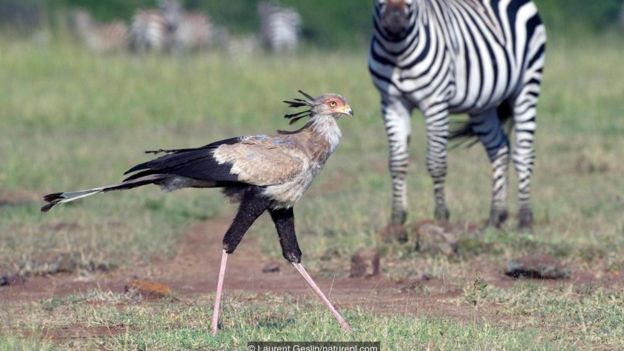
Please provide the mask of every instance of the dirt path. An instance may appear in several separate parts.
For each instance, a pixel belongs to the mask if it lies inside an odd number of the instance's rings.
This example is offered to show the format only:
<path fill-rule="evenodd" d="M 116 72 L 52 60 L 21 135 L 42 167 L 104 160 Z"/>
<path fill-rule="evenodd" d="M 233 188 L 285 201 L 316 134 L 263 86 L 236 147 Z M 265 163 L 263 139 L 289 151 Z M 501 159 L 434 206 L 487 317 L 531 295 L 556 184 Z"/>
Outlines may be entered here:
<path fill-rule="evenodd" d="M 209 233 L 224 233 L 230 223 L 226 219 L 201 223 L 193 227 L 182 242 L 177 255 L 171 262 L 165 263 L 159 273 L 160 279 L 174 287 L 179 294 L 186 296 L 200 294 L 212 293 L 216 286 L 221 250 L 220 239 L 216 240 Z M 270 292 L 278 294 L 288 293 L 296 295 L 308 295 L 312 298 L 316 298 L 299 274 L 285 260 L 280 263 L 280 271 L 276 273 L 262 273 L 262 267 L 270 260 L 257 254 L 250 236 L 239 247 L 235 253 L 229 258 L 225 281 L 225 289 L 253 292 Z M 359 306 L 365 309 L 388 312 L 415 312 L 429 303 L 401 291 L 395 283 L 382 277 L 354 279 L 349 278 L 331 279 L 315 278 L 320 286 L 338 306 Z M 432 282 L 432 290 L 439 290 L 428 298 L 438 300 L 443 297 L 457 296 L 459 292 L 454 286 Z"/>
<path fill-rule="evenodd" d="M 221 253 L 221 237 L 230 223 L 230 219 L 217 219 L 199 223 L 191 227 L 180 243 L 176 256 L 172 259 L 153 262 L 147 266 L 128 267 L 111 273 L 97 275 L 88 282 L 73 275 L 57 275 L 49 277 L 31 277 L 23 284 L 0 289 L 0 298 L 4 301 L 32 301 L 89 291 L 95 288 L 122 293 L 127 282 L 132 278 L 148 279 L 169 285 L 176 296 L 184 298 L 213 293 L 215 289 Z M 365 310 L 383 313 L 402 313 L 450 317 L 464 320 L 473 318 L 473 309 L 466 304 L 457 303 L 462 291 L 457 283 L 433 279 L 421 282 L 426 289 L 400 289 L 400 285 L 382 276 L 373 278 L 339 278 L 335 279 L 315 278 L 323 291 L 340 307 L 359 307 Z M 280 262 L 280 271 L 276 273 L 263 273 L 261 268 L 271 260 L 254 251 L 253 235 L 248 235 L 228 262 L 225 283 L 225 291 L 266 292 L 307 296 L 312 299 L 316 298 L 300 276 L 285 260 Z M 476 270 L 490 284 L 501 287 L 511 287 L 515 281 L 504 276 L 493 262 L 477 258 L 468 265 Z M 568 283 L 581 284 L 598 280 L 595 276 L 586 272 L 577 272 Z M 542 281 L 546 284 L 558 284 L 554 282 Z M 494 305 L 490 312 L 496 314 Z"/>
<path fill-rule="evenodd" d="M 181 241 L 177 254 L 173 259 L 153 263 L 149 266 L 130 267 L 106 274 L 100 274 L 89 280 L 82 279 L 73 275 L 60 275 L 28 278 L 25 283 L 0 289 L 0 299 L 7 301 L 31 301 L 85 292 L 95 288 L 122 293 L 127 282 L 134 278 L 147 279 L 164 283 L 171 286 L 176 296 L 187 297 L 213 293 L 215 289 L 221 252 L 221 235 L 227 230 L 230 219 L 216 219 L 194 225 Z M 345 278 L 333 279 L 315 278 L 318 284 L 337 305 L 343 307 L 358 306 L 364 309 L 385 313 L 420 313 L 461 317 L 469 314 L 470 310 L 463 311 L 457 307 L 456 303 L 444 302 L 460 295 L 461 291 L 451 284 L 434 279 L 426 282 L 428 289 L 428 294 L 402 291 L 397 284 L 383 277 L 371 278 Z M 254 249 L 253 236 L 249 235 L 229 259 L 225 281 L 225 291 L 268 292 L 279 294 L 287 293 L 317 299 L 295 270 L 285 260 L 280 263 L 280 271 L 275 273 L 263 273 L 261 268 L 271 260 L 261 256 Z"/>

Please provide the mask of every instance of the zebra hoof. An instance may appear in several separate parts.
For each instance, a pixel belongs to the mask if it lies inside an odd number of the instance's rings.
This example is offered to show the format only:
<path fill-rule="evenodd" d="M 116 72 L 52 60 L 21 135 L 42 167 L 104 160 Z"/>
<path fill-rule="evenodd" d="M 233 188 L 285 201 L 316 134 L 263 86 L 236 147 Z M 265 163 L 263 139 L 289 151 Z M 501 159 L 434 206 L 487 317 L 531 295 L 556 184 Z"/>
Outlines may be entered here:
<path fill-rule="evenodd" d="M 531 209 L 532 208 L 521 208 L 518 215 L 519 221 L 518 225 L 518 229 L 520 232 L 531 233 L 533 232 L 533 213 Z"/>
<path fill-rule="evenodd" d="M 488 220 L 488 225 L 498 229 L 500 229 L 502 225 L 508 218 L 508 211 L 505 209 L 492 209 L 490 215 L 489 222 Z"/>
<path fill-rule="evenodd" d="M 450 217 L 450 213 L 448 209 L 445 205 L 436 205 L 434 213 L 434 217 L 436 221 L 446 222 L 448 221 Z"/>
<path fill-rule="evenodd" d="M 393 225 L 397 224 L 401 225 L 405 224 L 407 217 L 407 212 L 402 210 L 397 210 L 393 211 L 390 224 Z"/>

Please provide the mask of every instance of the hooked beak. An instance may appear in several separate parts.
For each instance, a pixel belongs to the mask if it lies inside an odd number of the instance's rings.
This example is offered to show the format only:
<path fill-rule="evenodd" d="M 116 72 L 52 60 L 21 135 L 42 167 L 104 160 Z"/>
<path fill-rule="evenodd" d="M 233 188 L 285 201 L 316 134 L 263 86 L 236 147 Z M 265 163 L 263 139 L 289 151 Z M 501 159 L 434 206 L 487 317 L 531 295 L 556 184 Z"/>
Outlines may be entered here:
<path fill-rule="evenodd" d="M 349 105 L 345 105 L 342 112 L 343 114 L 353 116 L 354 114 L 353 110 L 352 109 Z"/>

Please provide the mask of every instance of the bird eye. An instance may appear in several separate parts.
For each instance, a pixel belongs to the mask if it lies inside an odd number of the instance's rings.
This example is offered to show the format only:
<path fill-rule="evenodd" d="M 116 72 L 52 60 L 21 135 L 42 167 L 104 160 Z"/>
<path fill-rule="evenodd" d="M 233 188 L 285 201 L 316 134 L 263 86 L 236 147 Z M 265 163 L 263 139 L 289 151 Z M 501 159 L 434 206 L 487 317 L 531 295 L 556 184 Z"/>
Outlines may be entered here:
<path fill-rule="evenodd" d="M 335 108 L 337 104 L 336 101 L 333 100 L 329 102 L 329 106 L 333 108 L 334 106 Z"/>

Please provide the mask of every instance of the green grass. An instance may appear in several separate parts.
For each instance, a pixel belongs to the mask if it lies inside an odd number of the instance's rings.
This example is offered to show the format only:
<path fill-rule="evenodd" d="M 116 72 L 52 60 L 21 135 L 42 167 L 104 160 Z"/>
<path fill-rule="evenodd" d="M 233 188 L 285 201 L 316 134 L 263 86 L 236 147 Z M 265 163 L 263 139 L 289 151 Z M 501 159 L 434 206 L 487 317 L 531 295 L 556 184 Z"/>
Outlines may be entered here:
<path fill-rule="evenodd" d="M 64 252 L 77 252 L 127 268 L 139 261 L 148 262 L 156 256 L 171 256 L 186 228 L 197 221 L 231 214 L 234 208 L 216 191 L 182 191 L 165 195 L 154 188 L 104 195 L 40 215 L 38 197 L 48 192 L 83 188 L 116 182 L 129 166 L 147 159 L 142 149 L 196 146 L 230 136 L 265 132 L 285 127 L 283 100 L 300 88 L 313 94 L 331 91 L 346 95 L 355 111 L 356 117 L 342 120 L 343 142 L 296 211 L 299 237 L 306 265 L 315 272 L 344 274 L 351 254 L 361 247 L 377 245 L 377 232 L 389 219 L 390 182 L 386 166 L 387 145 L 379 113 L 378 98 L 367 73 L 365 49 L 354 52 L 310 52 L 290 58 L 262 57 L 234 59 L 216 54 L 173 58 L 164 56 L 133 57 L 129 56 L 96 57 L 67 43 L 21 42 L 0 39 L 0 185 L 0 193 L 25 199 L 13 205 L 0 207 L 0 271 L 11 270 L 22 262 Z M 533 186 L 536 232 L 532 235 L 517 235 L 513 219 L 504 232 L 490 231 L 463 243 L 462 257 L 452 259 L 424 256 L 413 251 L 413 245 L 384 245 L 384 274 L 398 278 L 420 271 L 468 287 L 479 272 L 466 272 L 474 255 L 503 264 L 508 257 L 535 252 L 548 252 L 581 269 L 621 271 L 624 266 L 624 194 L 623 164 L 624 136 L 624 65 L 620 64 L 624 44 L 611 37 L 573 45 L 551 44 L 538 120 L 537 163 Z M 216 340 L 207 335 L 211 296 L 201 296 L 197 302 L 132 304 L 121 296 L 93 305 L 83 295 L 58 301 L 19 305 L 0 303 L 0 349 L 53 349 L 57 344 L 39 340 L 44 327 L 81 326 L 128 326 L 128 333 L 76 341 L 87 348 L 128 349 L 218 349 L 250 340 L 345 339 L 328 315 L 313 303 L 286 297 L 260 296 L 255 303 L 236 303 L 237 297 L 227 300 L 225 330 Z M 382 316 L 354 309 L 345 312 L 357 329 L 351 340 L 380 340 L 398 350 L 413 346 L 435 349 L 553 349 L 622 348 L 622 291 L 604 289 L 578 294 L 565 284 L 560 289 L 520 284 L 510 289 L 488 288 L 484 303 L 505 307 L 501 320 L 483 318 L 473 322 L 418 315 Z M 489 212 L 490 166 L 481 147 L 456 150 L 450 155 L 447 197 L 453 220 L 480 224 Z M 409 176 L 410 222 L 432 217 L 432 186 L 424 164 L 424 124 L 418 112 L 413 117 L 412 165 Z M 250 235 L 261 236 L 260 245 L 266 256 L 282 257 L 270 223 L 261 220 Z M 515 210 L 515 183 L 512 175 L 510 207 Z M 32 331 L 27 338 L 16 335 L 13 328 Z"/>
<path fill-rule="evenodd" d="M 562 286 L 551 291 L 532 283 L 521 283 L 510 289 L 484 287 L 472 320 L 462 321 L 446 318 L 400 314 L 390 315 L 375 315 L 358 308 L 347 310 L 345 316 L 355 327 L 353 334 L 343 334 L 331 316 L 314 300 L 289 296 L 244 293 L 229 295 L 225 302 L 222 316 L 223 328 L 215 338 L 208 334 L 213 297 L 209 295 L 190 300 L 138 303 L 125 295 L 96 290 L 85 294 L 51 299 L 28 305 L 8 305 L 1 313 L 4 328 L 18 330 L 36 337 L 27 341 L 13 338 L 2 341 L 11 349 L 11 345 L 44 347 L 45 342 L 36 343 L 37 337 L 54 336 L 56 332 L 80 328 L 93 337 L 73 340 L 59 339 L 67 345 L 79 349 L 145 350 L 232 349 L 243 346 L 250 341 L 316 341 L 323 340 L 346 341 L 381 340 L 383 349 L 392 350 L 418 349 L 547 350 L 602 348 L 607 349 L 621 349 L 624 345 L 624 322 L 621 312 L 624 301 L 622 295 L 599 288 L 578 291 Z M 500 310 L 496 321 L 487 320 L 479 308 Z M 454 302 L 460 307 L 468 304 L 468 293 Z"/>
<path fill-rule="evenodd" d="M 105 335 L 73 342 L 73 347 L 88 349 L 98 348 L 118 350 L 212 350 L 233 349 L 244 346 L 250 341 L 314 341 L 323 340 L 344 341 L 381 340 L 383 350 L 429 349 L 462 349 L 474 347 L 491 350 L 559 350 L 571 345 L 564 340 L 557 340 L 541 334 L 536 327 L 508 328 L 497 327 L 477 316 L 474 322 L 463 323 L 449 319 L 432 318 L 424 316 L 388 315 L 376 316 L 359 309 L 347 311 L 346 316 L 355 327 L 353 334 L 346 334 L 339 329 L 331 316 L 310 299 L 300 299 L 288 296 L 237 294 L 227 299 L 224 305 L 223 318 L 223 328 L 215 338 L 205 331 L 210 329 L 211 300 L 209 296 L 191 301 L 133 304 L 126 296 L 96 291 L 90 293 L 23 307 L 21 312 L 11 309 L 3 314 L 9 317 L 14 313 L 28 314 L 30 319 L 20 321 L 11 327 L 29 331 L 34 335 L 44 335 L 43 328 L 75 327 L 76 323 L 86 330 L 99 329 Z"/>

